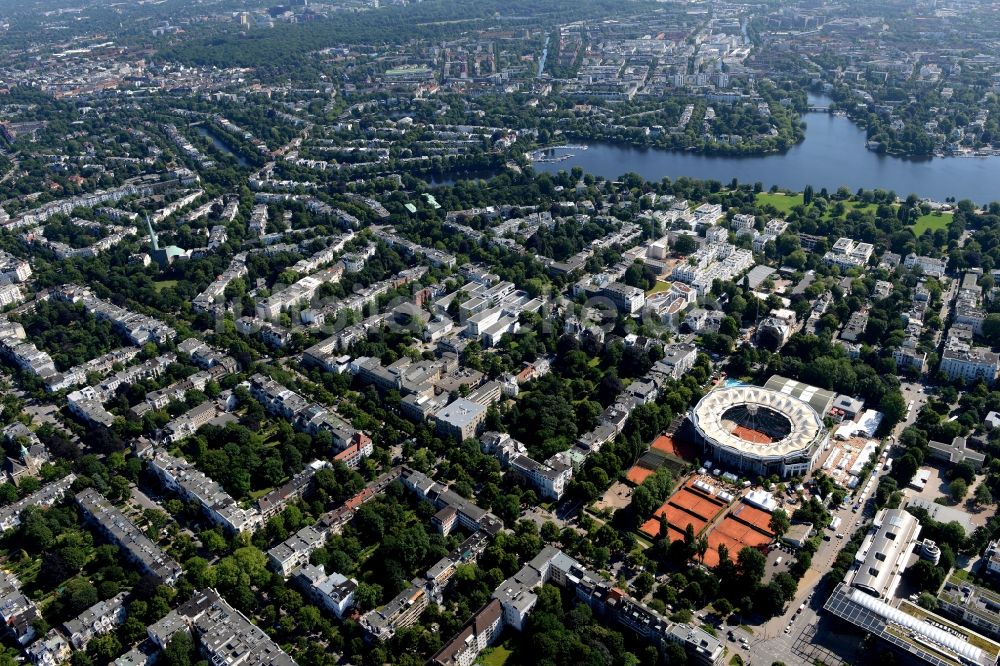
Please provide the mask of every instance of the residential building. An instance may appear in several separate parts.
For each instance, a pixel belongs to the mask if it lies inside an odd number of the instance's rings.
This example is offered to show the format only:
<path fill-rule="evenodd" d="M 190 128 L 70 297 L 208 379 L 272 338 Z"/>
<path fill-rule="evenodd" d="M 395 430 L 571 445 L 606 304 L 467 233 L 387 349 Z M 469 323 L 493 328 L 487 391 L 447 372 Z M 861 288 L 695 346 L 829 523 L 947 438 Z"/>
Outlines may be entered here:
<path fill-rule="evenodd" d="M 79 650 L 84 650 L 91 639 L 95 636 L 113 631 L 124 622 L 126 615 L 125 600 L 127 596 L 126 592 L 122 592 L 109 599 L 101 601 L 87 609 L 75 618 L 67 622 L 62 626 L 74 649 Z"/>
<path fill-rule="evenodd" d="M 900 347 L 893 351 L 893 357 L 899 370 L 913 369 L 922 374 L 927 371 L 927 353 L 919 349 L 919 340 L 915 337 L 909 337 L 903 341 Z"/>
<path fill-rule="evenodd" d="M 255 508 L 245 509 L 224 490 L 221 485 L 209 478 L 185 459 L 173 456 L 163 450 L 157 450 L 148 461 L 149 468 L 161 481 L 167 487 L 181 495 L 184 499 L 197 502 L 212 521 L 233 533 L 247 532 L 252 533 L 264 523 L 259 510 Z"/>
<path fill-rule="evenodd" d="M 87 519 L 96 525 L 104 536 L 117 545 L 126 553 L 127 557 L 145 573 L 154 577 L 163 584 L 173 585 L 183 572 L 180 565 L 166 554 L 123 514 L 102 495 L 92 487 L 76 494 L 76 501 Z"/>
<path fill-rule="evenodd" d="M 72 473 L 61 479 L 51 482 L 37 491 L 19 500 L 0 509 L 0 530 L 5 531 L 17 527 L 20 523 L 20 515 L 24 509 L 30 506 L 35 507 L 47 508 L 59 502 L 69 490 L 76 479 L 76 475 Z"/>
<path fill-rule="evenodd" d="M 272 548 L 268 552 L 269 560 L 272 566 L 286 577 L 290 575 L 299 567 L 308 564 L 311 553 L 325 544 L 328 535 L 326 531 L 313 526 L 307 526 L 302 528 L 283 542 Z"/>
<path fill-rule="evenodd" d="M 561 499 L 572 477 L 573 467 L 558 454 L 544 462 L 538 462 L 527 455 L 527 450 L 525 446 L 505 433 L 487 432 L 480 438 L 483 451 L 494 455 L 515 475 L 524 483 L 532 486 L 541 497 L 557 500 Z"/>
<path fill-rule="evenodd" d="M 8 281 L 17 283 L 24 282 L 33 274 L 29 263 L 25 260 L 14 256 L 4 251 L 0 251 L 0 276 Z"/>
<path fill-rule="evenodd" d="M 393 636 L 398 629 L 413 625 L 429 604 L 430 597 L 421 579 L 414 579 L 410 586 L 402 591 L 385 605 L 364 615 L 361 619 L 361 625 L 370 635 L 379 640 L 387 640 Z"/>
<path fill-rule="evenodd" d="M 471 666 L 482 651 L 494 643 L 499 638 L 504 626 L 502 605 L 494 598 L 474 614 L 458 633 L 441 648 L 430 660 L 431 666 Z"/>
<path fill-rule="evenodd" d="M 986 348 L 966 346 L 958 348 L 947 348 L 942 352 L 939 370 L 953 381 L 960 379 L 971 382 L 981 378 L 990 385 L 996 380 L 1000 369 L 1000 355 Z"/>
<path fill-rule="evenodd" d="M 38 640 L 27 649 L 26 653 L 32 663 L 38 666 L 55 666 L 68 661 L 72 655 L 72 648 L 61 633 L 55 629 L 51 629 L 44 637 Z"/>
<path fill-rule="evenodd" d="M 869 243 L 857 242 L 851 239 L 842 237 L 835 242 L 831 250 L 824 255 L 824 261 L 829 264 L 836 265 L 845 270 L 850 268 L 866 266 L 870 260 L 875 247 Z"/>
<path fill-rule="evenodd" d="M 350 579 L 336 572 L 325 573 L 323 568 L 307 564 L 301 567 L 296 575 L 295 580 L 301 585 L 308 595 L 339 618 L 342 618 L 353 602 L 354 594 L 358 584 L 356 580 Z"/>
<path fill-rule="evenodd" d="M 609 299 L 617 307 L 619 311 L 629 315 L 633 315 L 640 311 L 645 304 L 645 294 L 641 289 L 616 282 L 613 282 L 604 287 L 601 291 L 601 295 Z"/>
<path fill-rule="evenodd" d="M 213 666 L 297 666 L 295 661 L 276 644 L 263 630 L 253 623 L 242 613 L 231 606 L 213 589 L 205 589 L 197 592 L 186 602 L 146 629 L 151 641 L 161 649 L 165 648 L 173 636 L 182 631 L 192 634 L 201 655 Z"/>
<path fill-rule="evenodd" d="M 942 277 L 946 273 L 947 263 L 944 259 L 940 259 L 923 256 L 919 256 L 914 253 L 910 253 L 905 258 L 903 264 L 905 268 L 911 269 L 916 268 L 920 270 L 924 275 L 932 277 Z"/>
<path fill-rule="evenodd" d="M 52 296 L 60 300 L 82 304 L 87 311 L 99 320 L 109 320 L 133 345 L 140 346 L 148 342 L 162 344 L 176 337 L 176 331 L 158 319 L 130 311 L 98 298 L 92 294 L 89 289 L 72 285 L 65 285 L 52 291 Z"/>
<path fill-rule="evenodd" d="M 654 365 L 655 369 L 674 379 L 679 379 L 693 367 L 697 359 L 697 346 L 689 343 L 681 343 L 664 346 L 664 356 Z"/>
<path fill-rule="evenodd" d="M 867 327 L 869 316 L 867 311 L 864 310 L 851 313 L 848 322 L 840 334 L 840 338 L 852 342 L 856 342 L 862 338 Z"/>
<path fill-rule="evenodd" d="M 20 591 L 20 581 L 12 574 L 0 568 L 0 621 L 7 629 L 8 634 L 16 640 L 22 646 L 29 644 L 37 634 L 33 623 L 39 616 L 39 612 L 33 601 Z"/>
<path fill-rule="evenodd" d="M 460 440 L 476 436 L 487 414 L 487 407 L 479 403 L 460 397 L 455 400 L 433 415 L 437 429 L 443 436 L 450 436 Z"/>

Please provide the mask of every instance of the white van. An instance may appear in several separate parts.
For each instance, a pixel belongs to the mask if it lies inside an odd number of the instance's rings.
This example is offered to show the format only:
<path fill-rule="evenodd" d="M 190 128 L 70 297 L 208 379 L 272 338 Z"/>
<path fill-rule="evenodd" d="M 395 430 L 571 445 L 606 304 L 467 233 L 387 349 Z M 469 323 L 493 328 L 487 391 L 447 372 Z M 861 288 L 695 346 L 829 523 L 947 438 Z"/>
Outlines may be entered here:
<path fill-rule="evenodd" d="M 774 566 L 778 566 L 782 563 L 783 559 L 784 558 L 780 556 L 775 560 L 774 565 Z"/>

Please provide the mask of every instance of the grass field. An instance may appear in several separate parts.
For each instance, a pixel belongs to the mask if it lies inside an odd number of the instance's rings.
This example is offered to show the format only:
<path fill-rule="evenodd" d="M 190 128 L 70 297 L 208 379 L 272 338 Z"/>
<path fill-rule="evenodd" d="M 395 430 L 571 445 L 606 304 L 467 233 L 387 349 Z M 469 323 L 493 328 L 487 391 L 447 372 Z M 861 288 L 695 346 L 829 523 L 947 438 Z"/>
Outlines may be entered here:
<path fill-rule="evenodd" d="M 772 205 L 783 215 L 787 215 L 795 207 L 804 203 L 802 194 L 766 193 L 757 193 L 756 198 L 757 205 Z M 859 201 L 844 201 L 844 217 L 853 210 L 875 213 L 878 205 L 873 203 L 865 204 Z M 822 217 L 825 221 L 833 218 L 833 212 L 834 202 L 829 205 Z"/>
<path fill-rule="evenodd" d="M 951 223 L 953 219 L 953 214 L 949 212 L 945 213 L 937 212 L 933 212 L 928 214 L 920 216 L 912 226 L 914 234 L 919 237 L 926 231 L 935 231 L 939 229 L 946 229 Z"/>
<path fill-rule="evenodd" d="M 780 213 L 785 214 L 789 213 L 795 206 L 803 204 L 803 198 L 802 194 L 796 194 L 790 195 L 782 193 L 771 193 L 763 192 L 756 195 L 756 200 L 759 205 L 765 205 L 769 204 L 775 207 Z"/>
<path fill-rule="evenodd" d="M 511 656 L 512 650 L 505 644 L 501 644 L 484 651 L 474 663 L 486 666 L 503 666 Z"/>
<path fill-rule="evenodd" d="M 667 291 L 670 289 L 671 285 L 670 283 L 659 280 L 658 279 L 654 286 L 645 293 L 647 297 L 655 294 Z"/>
<path fill-rule="evenodd" d="M 162 280 L 160 281 L 155 281 L 153 286 L 157 293 L 161 292 L 163 289 L 175 287 L 179 282 L 176 280 Z"/>
<path fill-rule="evenodd" d="M 853 210 L 858 210 L 861 212 L 869 212 L 873 214 L 877 211 L 878 205 L 873 203 L 866 204 L 856 201 L 846 201 L 845 204 L 845 215 Z"/>

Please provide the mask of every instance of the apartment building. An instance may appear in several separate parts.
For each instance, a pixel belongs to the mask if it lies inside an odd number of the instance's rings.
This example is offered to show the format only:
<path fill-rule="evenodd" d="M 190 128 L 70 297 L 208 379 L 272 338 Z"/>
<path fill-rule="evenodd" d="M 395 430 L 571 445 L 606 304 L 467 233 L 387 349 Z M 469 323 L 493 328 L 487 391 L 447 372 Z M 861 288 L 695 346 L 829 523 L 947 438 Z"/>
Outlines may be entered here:
<path fill-rule="evenodd" d="M 123 514 L 102 495 L 92 487 L 76 494 L 76 501 L 87 519 L 97 527 L 105 537 L 117 545 L 126 553 L 127 557 L 145 573 L 154 577 L 163 584 L 173 585 L 183 572 L 181 566 L 166 554 Z"/>
<path fill-rule="evenodd" d="M 163 450 L 157 450 L 148 461 L 149 468 L 161 481 L 164 485 L 188 500 L 197 502 L 210 519 L 231 533 L 253 532 L 265 522 L 257 508 L 245 509 L 224 490 L 222 486 L 208 477 L 186 460 L 171 455 Z"/>

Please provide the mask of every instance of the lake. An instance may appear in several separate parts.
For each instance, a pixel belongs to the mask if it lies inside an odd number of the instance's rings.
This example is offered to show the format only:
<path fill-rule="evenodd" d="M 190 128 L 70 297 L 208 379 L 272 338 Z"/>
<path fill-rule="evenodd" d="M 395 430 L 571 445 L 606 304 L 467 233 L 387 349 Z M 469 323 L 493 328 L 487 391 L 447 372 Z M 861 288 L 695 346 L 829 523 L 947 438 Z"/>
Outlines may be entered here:
<path fill-rule="evenodd" d="M 742 183 L 762 182 L 766 190 L 773 185 L 797 192 L 810 184 L 817 190 L 826 187 L 830 192 L 843 185 L 853 192 L 860 188 L 892 190 L 904 197 L 911 193 L 941 201 L 947 197 L 966 198 L 980 204 L 1000 199 L 1000 157 L 940 157 L 918 160 L 880 155 L 865 148 L 866 134 L 846 117 L 813 111 L 804 116 L 807 126 L 805 139 L 785 153 L 750 157 L 713 156 L 596 142 L 583 144 L 588 148 L 556 148 L 554 155 L 573 154 L 571 158 L 557 162 L 534 163 L 535 170 L 551 173 L 578 167 L 589 173 L 611 179 L 616 178 L 627 172 L 634 172 L 651 181 L 658 181 L 665 176 L 674 179 L 683 176 L 704 180 L 713 179 L 727 184 L 735 177 Z M 829 100 L 811 95 L 810 104 L 825 104 Z"/>

